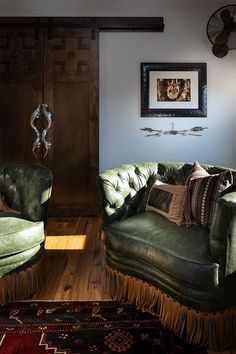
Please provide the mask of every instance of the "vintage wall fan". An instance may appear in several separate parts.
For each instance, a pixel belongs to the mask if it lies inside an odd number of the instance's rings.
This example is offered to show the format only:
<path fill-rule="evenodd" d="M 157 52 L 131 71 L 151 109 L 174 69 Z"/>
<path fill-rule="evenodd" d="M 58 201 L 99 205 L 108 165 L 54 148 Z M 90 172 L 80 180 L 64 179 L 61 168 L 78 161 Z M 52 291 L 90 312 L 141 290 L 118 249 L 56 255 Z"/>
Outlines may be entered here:
<path fill-rule="evenodd" d="M 208 38 L 213 45 L 212 50 L 213 54 L 219 58 L 223 58 L 227 54 L 229 50 L 236 49 L 236 4 L 228 5 L 220 8 L 213 13 L 208 22 L 207 27 L 207 34 Z"/>

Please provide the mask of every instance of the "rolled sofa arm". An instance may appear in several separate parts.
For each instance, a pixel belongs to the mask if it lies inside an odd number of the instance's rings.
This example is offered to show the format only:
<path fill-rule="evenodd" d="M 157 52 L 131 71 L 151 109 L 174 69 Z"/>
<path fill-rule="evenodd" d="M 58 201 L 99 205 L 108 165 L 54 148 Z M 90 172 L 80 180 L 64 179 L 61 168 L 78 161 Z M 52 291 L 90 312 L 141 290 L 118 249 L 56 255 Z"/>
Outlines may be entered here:
<path fill-rule="evenodd" d="M 46 221 L 49 199 L 51 195 L 52 181 L 53 179 L 51 170 L 44 166 L 25 164 L 2 164 L 0 167 L 0 191 L 3 195 L 8 206 L 21 212 L 26 219 L 32 221 Z"/>
<path fill-rule="evenodd" d="M 236 192 L 231 192 L 226 194 L 217 201 L 216 212 L 210 231 L 210 248 L 211 256 L 219 263 L 220 267 L 220 283 L 223 284 L 226 277 L 233 274 L 236 270 Z"/>

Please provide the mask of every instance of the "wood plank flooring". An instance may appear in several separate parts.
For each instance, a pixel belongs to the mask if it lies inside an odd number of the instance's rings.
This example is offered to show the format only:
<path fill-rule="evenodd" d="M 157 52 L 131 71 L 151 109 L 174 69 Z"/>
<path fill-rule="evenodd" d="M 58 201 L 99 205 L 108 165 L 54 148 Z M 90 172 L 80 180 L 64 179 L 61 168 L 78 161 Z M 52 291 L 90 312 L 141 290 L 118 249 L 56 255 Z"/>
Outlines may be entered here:
<path fill-rule="evenodd" d="M 57 250 L 45 250 L 45 254 L 43 263 L 44 269 L 43 285 L 38 292 L 34 294 L 33 299 L 42 300 L 97 300 L 108 299 L 108 296 L 103 293 L 103 268 L 104 264 L 103 251 L 103 244 L 101 238 L 101 223 L 98 217 L 81 217 L 59 218 L 53 217 L 48 219 L 47 232 L 47 236 L 51 237 L 55 236 L 72 235 L 70 236 L 81 235 L 84 240 L 84 249 L 74 250 L 64 250 L 64 244 L 62 241 L 61 246 L 57 243 Z"/>
<path fill-rule="evenodd" d="M 101 237 L 101 222 L 99 217 L 73 217 L 63 218 L 52 217 L 48 219 L 47 232 L 47 236 L 55 236 L 72 235 L 70 236 L 81 235 L 85 240 L 83 248 L 78 250 L 63 250 L 64 244 L 62 240 L 61 246 L 57 244 L 57 250 L 46 250 L 43 262 L 44 269 L 43 284 L 38 292 L 34 294 L 33 299 L 38 300 L 104 300 L 109 299 L 108 295 L 104 293 L 103 288 L 104 283 L 103 274 L 104 267 L 103 244 Z M 236 348 L 232 350 L 221 352 L 208 351 L 208 354 L 236 354 Z"/>

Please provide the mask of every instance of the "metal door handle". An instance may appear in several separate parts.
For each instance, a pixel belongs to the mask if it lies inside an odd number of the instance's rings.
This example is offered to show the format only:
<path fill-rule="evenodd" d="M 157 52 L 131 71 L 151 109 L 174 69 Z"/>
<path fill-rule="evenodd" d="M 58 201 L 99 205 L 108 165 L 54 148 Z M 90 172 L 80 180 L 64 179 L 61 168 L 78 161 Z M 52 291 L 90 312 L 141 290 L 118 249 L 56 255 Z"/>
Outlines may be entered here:
<path fill-rule="evenodd" d="M 42 135 L 42 141 L 44 145 L 45 149 L 45 152 L 43 157 L 44 159 L 47 155 L 49 150 L 52 146 L 52 143 L 45 138 L 47 138 L 47 134 L 50 129 L 51 129 L 52 125 L 52 113 L 48 111 L 47 110 L 48 105 L 46 104 L 42 104 L 41 107 L 42 112 L 47 121 L 47 127 L 43 130 Z"/>
<path fill-rule="evenodd" d="M 41 112 L 41 107 L 39 104 L 35 111 L 31 114 L 30 123 L 30 124 L 32 128 L 35 132 L 36 136 L 36 140 L 33 143 L 32 151 L 34 155 L 38 160 L 39 158 L 36 151 L 40 148 L 42 143 L 41 138 L 41 134 L 40 132 L 35 125 L 35 120 L 40 118 Z"/>
<path fill-rule="evenodd" d="M 43 157 L 44 159 L 47 155 L 49 150 L 52 146 L 51 142 L 47 140 L 47 134 L 49 130 L 52 126 L 52 113 L 48 111 L 47 110 L 48 105 L 46 104 L 39 104 L 35 111 L 31 114 L 30 123 L 30 124 L 36 135 L 36 139 L 33 143 L 32 151 L 35 157 L 39 160 L 41 158 L 38 156 L 38 152 L 42 145 L 43 143 L 45 150 Z M 45 117 L 47 121 L 47 125 L 45 129 L 43 129 L 42 133 L 35 125 L 35 120 L 40 118 L 42 113 L 44 117 Z"/>

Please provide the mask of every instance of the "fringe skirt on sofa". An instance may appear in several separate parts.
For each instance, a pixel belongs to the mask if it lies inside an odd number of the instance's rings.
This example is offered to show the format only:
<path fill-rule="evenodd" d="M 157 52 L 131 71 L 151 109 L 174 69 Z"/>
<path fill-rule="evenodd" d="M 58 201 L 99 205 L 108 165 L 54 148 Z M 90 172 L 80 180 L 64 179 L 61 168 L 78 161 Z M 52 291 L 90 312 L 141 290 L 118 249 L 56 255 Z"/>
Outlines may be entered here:
<path fill-rule="evenodd" d="M 126 275 L 117 271 L 106 265 L 105 290 L 116 300 L 125 300 L 136 305 L 140 309 L 159 316 L 160 322 L 165 326 L 192 345 L 206 346 L 210 349 L 216 350 L 220 350 L 228 348 L 235 344 L 236 330 L 236 307 L 218 312 L 201 312 L 185 306 L 181 304 L 157 288 L 143 281 L 132 276 Z"/>

